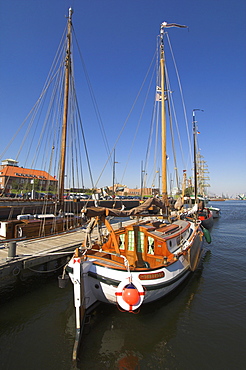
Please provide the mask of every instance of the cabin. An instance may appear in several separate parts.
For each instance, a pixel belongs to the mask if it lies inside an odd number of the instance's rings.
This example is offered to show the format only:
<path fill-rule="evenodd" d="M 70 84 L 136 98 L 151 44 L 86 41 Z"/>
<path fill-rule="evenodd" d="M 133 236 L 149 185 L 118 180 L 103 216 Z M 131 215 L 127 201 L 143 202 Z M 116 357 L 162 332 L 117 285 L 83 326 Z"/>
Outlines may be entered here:
<path fill-rule="evenodd" d="M 179 249 L 184 240 L 187 240 L 191 231 L 188 223 L 184 221 L 180 220 L 176 223 L 170 224 L 159 221 L 143 223 L 144 224 L 135 224 L 120 228 L 116 231 L 110 233 L 108 240 L 102 246 L 102 250 L 105 252 L 120 254 L 126 257 L 129 263 L 131 268 L 156 268 L 164 264 L 168 264 L 175 259 L 175 255 Z M 111 260 L 122 264 L 122 257 L 112 254 L 111 256 Z"/>

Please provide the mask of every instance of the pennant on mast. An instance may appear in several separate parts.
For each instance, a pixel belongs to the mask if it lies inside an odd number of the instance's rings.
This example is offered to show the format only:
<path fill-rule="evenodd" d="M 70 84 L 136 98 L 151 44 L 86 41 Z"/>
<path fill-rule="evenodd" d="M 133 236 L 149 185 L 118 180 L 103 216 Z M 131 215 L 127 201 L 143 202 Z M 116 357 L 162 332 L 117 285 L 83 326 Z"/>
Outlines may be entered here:
<path fill-rule="evenodd" d="M 174 23 L 170 23 L 164 22 L 161 24 L 161 28 L 167 28 L 176 27 L 183 28 L 187 28 L 189 27 L 185 25 L 181 25 Z"/>

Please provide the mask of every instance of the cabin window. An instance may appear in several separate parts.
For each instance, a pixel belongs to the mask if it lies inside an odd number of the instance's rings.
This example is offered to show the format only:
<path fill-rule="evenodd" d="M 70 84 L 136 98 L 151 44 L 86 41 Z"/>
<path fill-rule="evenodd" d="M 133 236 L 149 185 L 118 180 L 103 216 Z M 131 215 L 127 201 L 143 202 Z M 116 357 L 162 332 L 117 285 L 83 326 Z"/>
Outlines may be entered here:
<path fill-rule="evenodd" d="M 134 251 L 134 232 L 135 231 L 131 230 L 129 231 L 128 232 L 128 250 L 130 251 Z"/>
<path fill-rule="evenodd" d="M 120 249 L 124 249 L 125 247 L 125 234 L 121 234 L 119 237 L 119 247 Z"/>
<path fill-rule="evenodd" d="M 148 236 L 147 243 L 148 243 L 147 252 L 148 254 L 152 254 L 153 256 L 154 252 L 154 238 Z"/>
<path fill-rule="evenodd" d="M 138 242 L 137 251 L 140 252 L 144 252 L 144 233 L 142 232 L 138 232 Z"/>

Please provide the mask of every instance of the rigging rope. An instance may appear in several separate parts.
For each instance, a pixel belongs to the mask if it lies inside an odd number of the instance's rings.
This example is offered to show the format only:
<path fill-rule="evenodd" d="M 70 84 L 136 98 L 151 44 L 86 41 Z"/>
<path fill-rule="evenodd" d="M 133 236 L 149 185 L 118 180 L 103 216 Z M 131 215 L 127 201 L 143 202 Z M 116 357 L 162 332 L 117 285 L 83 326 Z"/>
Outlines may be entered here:
<path fill-rule="evenodd" d="M 149 74 L 150 69 L 154 59 L 154 56 L 153 59 L 152 59 L 147 72 L 142 83 L 134 101 L 129 113 L 128 114 L 123 124 L 119 134 L 112 149 L 110 153 L 110 155 L 107 160 L 97 180 L 96 184 L 98 184 L 103 173 L 107 165 L 109 160 L 112 156 L 117 144 L 119 141 L 126 127 L 128 121 L 132 113 L 137 102 L 145 84 L 146 79 Z"/>
<path fill-rule="evenodd" d="M 186 110 L 183 93 L 181 82 L 178 71 L 176 62 L 175 60 L 173 51 L 168 33 L 166 33 L 169 46 L 173 61 L 176 73 L 180 91 L 182 103 L 183 110 L 185 119 L 186 129 L 189 146 L 190 158 L 191 163 L 192 161 L 192 147 L 191 142 L 190 133 L 188 125 L 187 115 Z"/>
<path fill-rule="evenodd" d="M 153 73 L 151 78 L 149 84 L 146 94 L 142 109 L 140 115 L 137 126 L 135 132 L 132 142 L 132 143 L 128 156 L 126 163 L 126 165 L 122 175 L 121 183 L 123 183 L 123 179 L 128 165 L 129 163 L 133 148 L 134 144 L 136 140 L 140 125 L 143 115 L 147 102 L 147 101 L 151 87 L 152 81 L 153 81 L 154 73 Z M 153 63 L 154 57 L 152 58 L 151 64 Z M 150 66 L 148 72 L 150 71 L 151 65 Z"/>
<path fill-rule="evenodd" d="M 100 130 L 102 134 L 102 136 L 108 157 L 111 158 L 112 152 L 110 155 L 110 150 L 105 131 L 103 124 L 103 123 L 99 110 L 98 106 L 93 89 L 89 77 L 84 60 L 82 54 L 81 50 L 78 43 L 74 29 L 73 28 L 73 33 L 74 33 L 77 46 L 79 53 L 79 54 L 83 68 L 85 75 L 88 87 L 92 101 L 95 111 L 99 125 Z M 95 185 L 95 187 L 98 182 L 98 180 Z"/>

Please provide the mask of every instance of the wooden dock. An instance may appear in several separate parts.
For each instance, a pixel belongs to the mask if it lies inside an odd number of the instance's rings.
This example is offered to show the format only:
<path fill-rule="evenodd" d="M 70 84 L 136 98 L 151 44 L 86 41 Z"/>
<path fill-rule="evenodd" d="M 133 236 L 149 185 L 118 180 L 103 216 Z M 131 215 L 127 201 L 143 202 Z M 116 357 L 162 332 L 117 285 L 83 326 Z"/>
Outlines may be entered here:
<path fill-rule="evenodd" d="M 30 277 L 39 276 L 46 273 L 58 271 L 63 266 L 67 263 L 77 246 L 80 246 L 84 237 L 84 229 L 81 228 L 75 231 L 45 238 L 26 240 L 19 240 L 6 242 L 0 241 L 0 291 L 5 290 L 10 286 L 12 287 L 20 281 L 24 281 Z M 16 252 L 12 253 L 13 249 L 13 242 Z"/>
<path fill-rule="evenodd" d="M 76 247 L 79 247 L 85 238 L 86 227 L 84 226 L 75 231 L 75 230 L 61 234 L 38 239 L 22 240 L 16 240 L 8 241 L 0 240 L 0 291 L 8 289 L 8 285 L 12 287 L 20 281 L 24 281 L 30 277 L 39 276 L 42 274 L 53 273 L 64 267 L 70 259 Z M 112 225 L 115 229 L 119 227 L 119 222 Z M 123 224 L 132 223 L 133 219 L 129 221 L 123 222 Z M 94 232 L 91 237 L 96 237 L 96 233 Z"/>
<path fill-rule="evenodd" d="M 77 245 L 81 244 L 85 230 L 81 229 L 67 233 L 57 235 L 43 238 L 36 239 L 22 240 L 16 240 L 16 255 L 14 258 L 8 257 L 9 251 L 9 242 L 1 241 L 0 244 L 0 267 L 13 260 L 22 260 L 25 266 L 29 266 L 37 264 L 36 262 L 30 262 L 36 259 L 40 260 L 41 256 L 50 253 L 58 252 L 63 251 L 67 251 Z"/>

